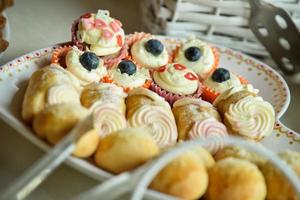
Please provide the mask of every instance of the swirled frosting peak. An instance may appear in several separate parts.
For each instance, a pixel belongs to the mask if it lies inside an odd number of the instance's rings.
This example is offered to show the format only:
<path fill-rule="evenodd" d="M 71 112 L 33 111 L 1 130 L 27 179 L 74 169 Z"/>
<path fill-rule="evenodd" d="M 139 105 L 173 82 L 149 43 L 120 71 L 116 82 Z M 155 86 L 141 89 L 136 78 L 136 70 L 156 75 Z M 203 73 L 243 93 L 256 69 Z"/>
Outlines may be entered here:
<path fill-rule="evenodd" d="M 165 108 L 160 106 L 145 105 L 143 106 L 142 106 L 133 114 L 129 120 L 129 125 L 132 127 L 141 127 L 148 128 L 153 131 L 151 133 L 153 137 L 157 143 L 160 147 L 164 147 L 169 146 L 176 143 L 177 139 L 177 130 L 175 120 L 171 112 L 168 112 Z"/>
<path fill-rule="evenodd" d="M 173 93 L 181 95 L 187 95 L 195 93 L 197 91 L 199 83 L 197 75 L 191 70 L 184 66 L 180 64 L 176 63 L 170 63 L 157 69 L 153 74 L 153 78 L 157 85 L 158 85 L 165 90 L 166 90 Z"/>
<path fill-rule="evenodd" d="M 225 113 L 225 119 L 229 124 L 232 130 L 236 133 L 253 139 L 259 140 L 266 136 L 271 135 L 275 121 L 275 114 L 274 110 L 272 106 L 269 102 L 265 101 L 260 97 L 247 96 L 240 100 L 236 103 L 230 105 L 228 109 Z"/>

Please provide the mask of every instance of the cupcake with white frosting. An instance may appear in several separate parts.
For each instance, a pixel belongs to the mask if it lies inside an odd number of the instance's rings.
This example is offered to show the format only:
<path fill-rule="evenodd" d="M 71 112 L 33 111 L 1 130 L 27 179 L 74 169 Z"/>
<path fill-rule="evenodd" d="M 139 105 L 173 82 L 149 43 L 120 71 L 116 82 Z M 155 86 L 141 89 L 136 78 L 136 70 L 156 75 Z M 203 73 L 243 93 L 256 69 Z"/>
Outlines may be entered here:
<path fill-rule="evenodd" d="M 242 77 L 233 73 L 228 70 L 224 68 L 217 68 L 207 79 L 203 81 L 203 93 L 202 98 L 207 101 L 213 103 L 216 98 L 221 94 L 227 90 L 233 87 L 243 86 L 241 85 L 248 83 L 248 81 Z"/>
<path fill-rule="evenodd" d="M 166 65 L 159 68 L 153 72 L 153 83 L 151 89 L 158 94 L 166 99 L 171 105 L 177 100 L 185 96 L 189 96 L 199 98 L 202 92 L 202 86 L 198 79 L 197 75 L 193 71 L 182 65 L 177 63 L 170 63 Z"/>
<path fill-rule="evenodd" d="M 163 43 L 159 40 L 155 38 L 151 37 L 144 37 L 137 41 L 133 43 L 133 44 L 130 51 L 131 53 L 132 59 L 142 66 L 149 69 L 155 69 L 167 64 L 169 59 L 169 55 Z"/>
<path fill-rule="evenodd" d="M 105 67 L 104 68 L 104 63 L 102 59 L 101 59 L 92 52 L 88 52 L 88 51 L 84 52 L 80 50 L 76 47 L 74 46 L 66 55 L 66 66 L 67 66 L 66 70 L 67 70 L 73 74 L 74 76 L 78 78 L 83 85 L 93 82 L 99 82 L 102 78 L 104 76 L 107 74 L 107 71 Z"/>
<path fill-rule="evenodd" d="M 123 58 L 127 55 L 127 47 L 125 44 L 125 34 L 122 28 L 122 23 L 118 20 L 111 17 L 109 11 L 105 10 L 98 10 L 98 13 L 87 13 L 83 15 L 73 23 L 72 30 L 72 43 L 82 50 L 88 50 L 94 53 L 98 56 L 102 56 L 104 60 L 105 64 L 109 65 L 109 66 L 117 62 Z"/>
<path fill-rule="evenodd" d="M 219 57 L 216 49 L 212 47 L 206 43 L 200 40 L 193 37 L 191 37 L 191 38 L 182 44 L 177 51 L 176 56 L 175 54 L 174 62 L 176 62 L 186 66 L 197 74 L 201 80 L 205 80 L 214 70 L 217 66 L 219 61 Z"/>
<path fill-rule="evenodd" d="M 151 79 L 150 74 L 148 69 L 140 67 L 133 62 L 129 60 L 123 60 L 117 64 L 114 65 L 108 72 L 108 76 L 104 77 L 101 81 L 106 82 L 113 83 L 123 88 L 125 92 L 127 92 L 134 88 L 142 87 L 149 88 L 151 84 Z"/>

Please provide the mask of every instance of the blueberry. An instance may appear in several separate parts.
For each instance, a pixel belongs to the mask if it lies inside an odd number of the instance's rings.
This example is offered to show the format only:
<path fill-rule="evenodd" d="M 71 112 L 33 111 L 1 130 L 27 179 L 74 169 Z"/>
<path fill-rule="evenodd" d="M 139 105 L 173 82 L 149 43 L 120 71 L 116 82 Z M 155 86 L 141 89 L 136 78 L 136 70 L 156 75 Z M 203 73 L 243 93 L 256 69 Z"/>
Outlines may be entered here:
<path fill-rule="evenodd" d="M 123 74 L 124 73 L 128 73 L 126 74 L 131 75 L 135 74 L 136 70 L 136 66 L 133 62 L 126 60 L 121 61 L 118 65 L 118 67 L 121 73 Z"/>
<path fill-rule="evenodd" d="M 185 55 L 186 59 L 193 62 L 199 60 L 201 56 L 201 52 L 199 48 L 197 47 L 192 46 L 192 47 L 187 48 L 185 51 Z"/>
<path fill-rule="evenodd" d="M 216 82 L 221 83 L 230 79 L 230 73 L 227 69 L 221 68 L 219 68 L 215 70 L 212 75 L 212 80 Z"/>
<path fill-rule="evenodd" d="M 145 49 L 150 53 L 155 56 L 157 56 L 161 54 L 163 52 L 164 48 L 163 44 L 158 40 L 154 39 L 152 39 L 148 40 L 145 44 Z"/>
<path fill-rule="evenodd" d="M 89 71 L 93 70 L 91 69 L 96 69 L 98 67 L 99 63 L 99 58 L 95 53 L 91 52 L 85 52 L 80 56 L 79 60 L 83 67 Z"/>

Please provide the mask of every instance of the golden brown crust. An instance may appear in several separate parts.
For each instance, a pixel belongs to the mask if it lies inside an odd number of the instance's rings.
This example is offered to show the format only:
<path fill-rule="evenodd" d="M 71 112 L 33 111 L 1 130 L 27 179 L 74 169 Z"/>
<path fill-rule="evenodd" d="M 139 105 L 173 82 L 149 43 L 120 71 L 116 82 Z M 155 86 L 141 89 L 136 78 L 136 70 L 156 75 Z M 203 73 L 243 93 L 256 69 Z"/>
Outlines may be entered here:
<path fill-rule="evenodd" d="M 151 183 L 150 188 L 162 192 L 184 199 L 197 199 L 201 197 L 205 192 L 207 188 L 208 182 L 208 175 L 204 165 L 201 161 L 193 152 L 188 152 L 178 157 L 172 161 L 165 167 L 158 174 Z"/>
<path fill-rule="evenodd" d="M 131 170 L 141 165 L 154 157 L 159 154 L 159 149 L 156 143 L 152 137 L 144 129 L 134 128 L 129 129 L 125 129 L 117 131 L 106 136 L 100 140 L 98 148 L 95 155 L 95 163 L 100 167 L 111 172 L 116 173 L 120 173 L 126 171 Z"/>
<path fill-rule="evenodd" d="M 150 98 L 146 96 L 142 95 L 131 95 L 133 96 L 128 96 L 125 101 L 126 105 L 126 116 L 128 120 L 141 106 L 149 104 L 147 105 L 149 105 L 153 104 L 153 100 Z"/>
<path fill-rule="evenodd" d="M 266 187 L 265 182 L 263 176 L 257 167 L 252 163 L 248 161 L 230 157 L 231 158 L 226 158 L 216 162 L 216 163 L 209 171 L 209 184 L 206 196 L 208 200 L 264 200 L 266 196 Z"/>
<path fill-rule="evenodd" d="M 264 165 L 263 165 L 261 169 L 265 178 L 267 187 L 267 200 L 281 200 L 285 199 L 290 200 L 298 200 L 300 199 L 297 195 L 292 187 L 286 178 L 274 165 L 269 162 L 268 162 Z M 299 178 L 300 178 L 300 153 L 296 152 L 288 151 L 286 151 L 278 154 L 285 161 L 286 161 L 289 166 L 295 171 Z"/>
<path fill-rule="evenodd" d="M 0 12 L 1 12 L 7 8 L 13 5 L 14 4 L 14 0 L 1 0 L 0 3 Z"/>
<path fill-rule="evenodd" d="M 188 134 L 190 130 L 195 122 L 195 121 L 203 119 L 203 115 L 200 113 L 205 113 L 212 117 L 213 117 L 219 121 L 221 121 L 220 115 L 219 115 L 218 111 L 217 111 L 211 107 L 197 105 L 195 104 L 189 104 L 185 105 L 179 106 L 171 108 L 176 121 L 179 137 L 179 139 L 185 140 L 189 139 Z"/>
<path fill-rule="evenodd" d="M 22 115 L 23 119 L 27 122 L 31 122 L 36 114 L 43 110 L 47 104 L 46 96 L 47 96 L 48 89 L 58 83 L 58 80 L 64 80 L 65 84 L 71 84 L 72 86 L 72 81 L 69 74 L 59 66 L 55 65 L 56 66 L 47 66 L 40 69 L 33 73 L 29 81 L 24 97 L 22 107 Z"/>

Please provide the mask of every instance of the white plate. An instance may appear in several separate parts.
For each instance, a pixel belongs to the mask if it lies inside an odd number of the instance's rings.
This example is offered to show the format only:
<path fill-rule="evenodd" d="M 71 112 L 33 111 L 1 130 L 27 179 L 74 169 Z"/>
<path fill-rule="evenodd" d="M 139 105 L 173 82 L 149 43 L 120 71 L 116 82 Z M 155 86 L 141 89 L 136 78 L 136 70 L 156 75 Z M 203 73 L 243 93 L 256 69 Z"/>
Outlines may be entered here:
<path fill-rule="evenodd" d="M 3 30 L 3 39 L 4 39 L 9 42 L 10 40 L 10 28 L 8 18 L 6 14 L 5 13 L 4 11 L 2 14 L 6 19 L 6 23 L 5 26 Z M 0 53 L 0 60 L 1 58 L 1 57 L 5 54 L 3 53 L 7 50 L 3 51 L 4 52 Z"/>
<path fill-rule="evenodd" d="M 20 116 L 21 110 L 21 104 L 28 79 L 35 70 L 50 63 L 51 53 L 60 45 L 56 45 L 35 51 L 20 57 L 0 67 L 0 117 L 34 144 L 45 150 L 49 149 L 47 143 L 35 136 L 30 127 L 26 126 L 22 121 Z M 260 90 L 260 95 L 265 99 L 272 103 L 276 111 L 278 120 L 286 111 L 290 101 L 290 93 L 286 83 L 282 77 L 273 69 L 258 61 L 245 55 L 223 47 L 217 47 L 220 52 L 220 66 L 227 68 L 247 78 L 254 86 Z M 278 122 L 274 128 L 274 133 L 269 137 L 265 138 L 262 142 L 265 146 L 275 151 L 279 151 L 285 149 L 292 149 L 300 152 L 300 136 L 282 125 Z M 66 160 L 69 165 L 97 180 L 103 180 L 112 176 L 111 174 L 95 166 L 88 160 L 79 159 L 71 156 Z M 177 43 L 174 39 L 165 39 L 166 43 L 171 46 Z"/>

